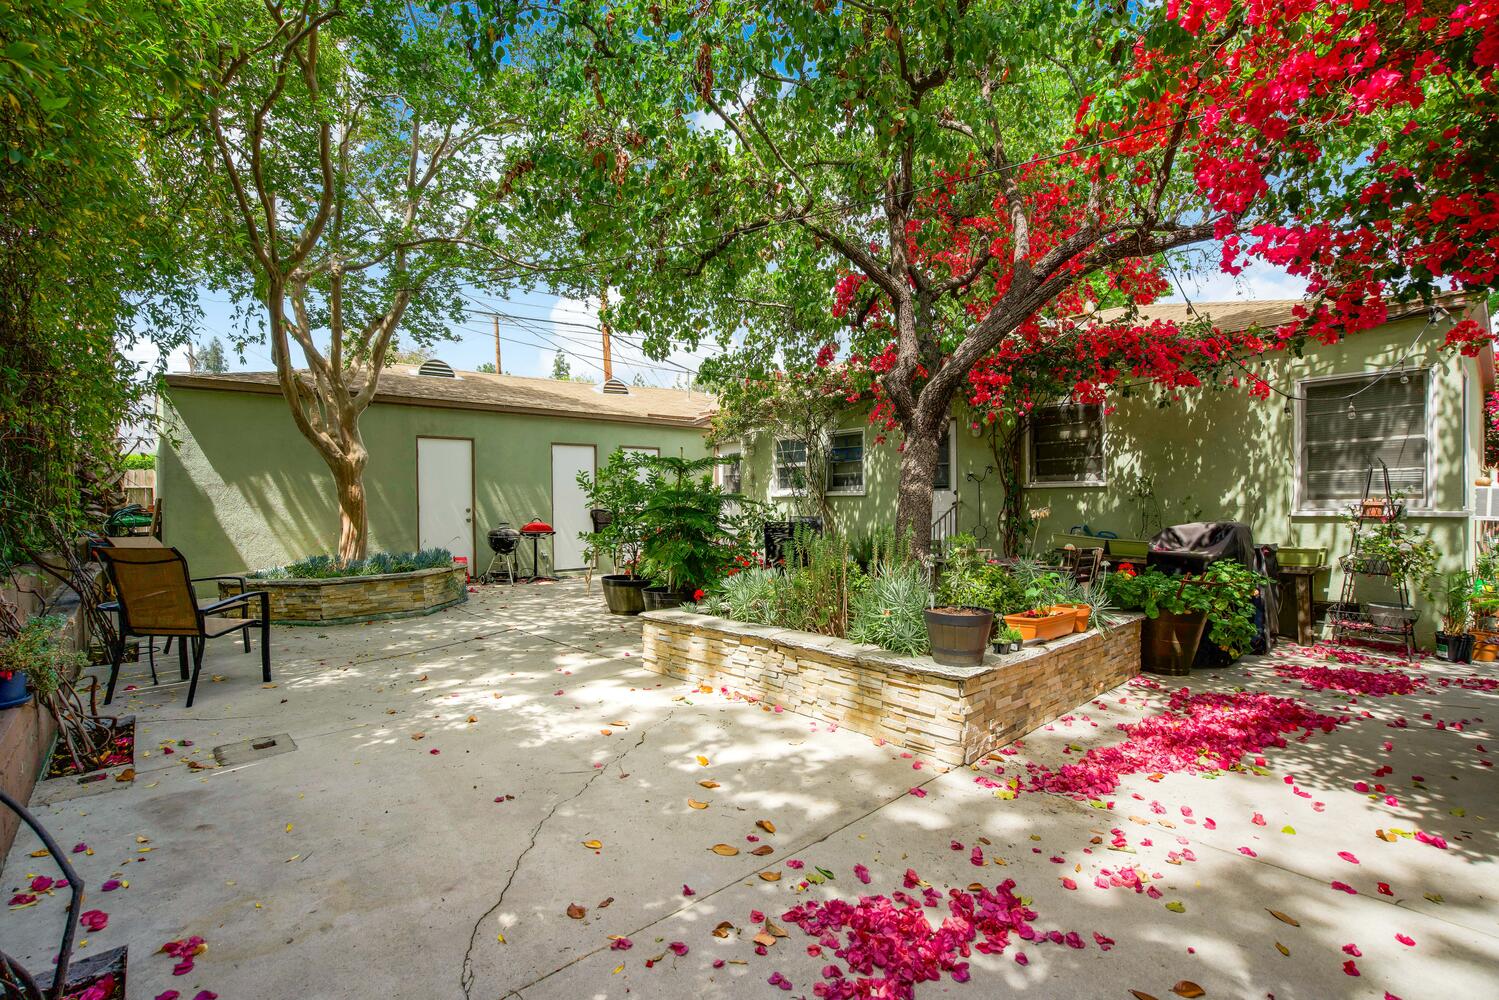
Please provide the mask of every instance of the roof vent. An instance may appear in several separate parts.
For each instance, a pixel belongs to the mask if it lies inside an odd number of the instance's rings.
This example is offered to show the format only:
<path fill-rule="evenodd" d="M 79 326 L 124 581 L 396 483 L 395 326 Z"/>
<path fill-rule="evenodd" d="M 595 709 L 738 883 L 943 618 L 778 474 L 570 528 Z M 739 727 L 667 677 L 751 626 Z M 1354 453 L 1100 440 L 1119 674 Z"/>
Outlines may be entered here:
<path fill-rule="evenodd" d="M 611 377 L 602 384 L 601 391 L 607 394 L 629 394 L 629 387 L 620 379 Z"/>
<path fill-rule="evenodd" d="M 423 376 L 447 378 L 457 378 L 454 369 L 445 362 L 437 359 L 430 359 L 425 361 L 420 365 L 417 374 Z"/>

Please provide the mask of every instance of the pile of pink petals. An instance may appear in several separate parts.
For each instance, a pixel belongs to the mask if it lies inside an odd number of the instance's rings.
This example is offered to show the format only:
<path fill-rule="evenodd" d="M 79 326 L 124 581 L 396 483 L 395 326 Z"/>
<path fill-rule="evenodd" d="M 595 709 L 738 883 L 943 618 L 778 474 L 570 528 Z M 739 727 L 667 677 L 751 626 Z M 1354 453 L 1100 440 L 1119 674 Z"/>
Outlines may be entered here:
<path fill-rule="evenodd" d="M 1319 691 L 1336 690 L 1353 694 L 1381 697 L 1389 695 L 1406 695 L 1426 686 L 1425 678 L 1396 670 L 1367 671 L 1348 668 L 1332 668 L 1319 666 L 1279 665 L 1274 669 L 1277 675 L 1300 681 L 1305 689 Z"/>
<path fill-rule="evenodd" d="M 968 958 L 974 948 L 985 954 L 1000 954 L 1011 944 L 1011 936 L 1027 942 L 1049 941 L 1081 949 L 1086 944 L 1077 932 L 1041 931 L 1030 925 L 1037 915 L 1014 894 L 1015 883 L 1009 879 L 992 890 L 983 886 L 976 890 L 950 889 L 947 895 L 948 916 L 934 929 L 925 910 L 942 902 L 940 894 L 928 889 L 923 900 L 900 890 L 889 896 L 861 896 L 855 903 L 842 900 L 808 901 L 784 913 L 782 918 L 811 935 L 846 964 L 848 972 L 831 963 L 822 969 L 823 980 L 813 987 L 814 995 L 825 1000 L 878 997 L 882 1000 L 910 1000 L 918 982 L 939 982 L 945 974 L 959 984 L 969 979 Z M 1014 957 L 1019 964 L 1028 964 L 1023 952 Z"/>
<path fill-rule="evenodd" d="M 1316 731 L 1331 732 L 1342 720 L 1316 712 L 1298 700 L 1252 692 L 1191 694 L 1186 688 L 1173 692 L 1165 712 L 1119 727 L 1128 737 L 1123 743 L 1091 749 L 1077 762 L 1053 771 L 1039 764 L 1029 764 L 1030 780 L 1022 790 L 1052 792 L 1082 798 L 1095 798 L 1115 792 L 1122 776 L 1139 773 L 1194 773 L 1221 770 L 1236 764 L 1243 755 L 1286 745 L 1286 735 L 1300 732 L 1303 740 Z"/>

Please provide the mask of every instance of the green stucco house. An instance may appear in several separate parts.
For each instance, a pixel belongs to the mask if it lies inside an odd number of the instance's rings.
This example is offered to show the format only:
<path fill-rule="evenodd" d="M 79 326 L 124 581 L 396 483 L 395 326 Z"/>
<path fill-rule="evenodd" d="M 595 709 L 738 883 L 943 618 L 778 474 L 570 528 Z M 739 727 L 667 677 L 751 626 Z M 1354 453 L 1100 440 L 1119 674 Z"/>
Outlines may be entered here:
<path fill-rule="evenodd" d="M 577 471 L 593 471 L 617 448 L 696 457 L 705 454 L 704 433 L 714 401 L 701 391 L 626 386 L 616 380 L 605 385 L 458 371 L 439 361 L 387 368 L 360 425 L 370 456 L 364 479 L 368 497 L 371 552 L 446 547 L 482 573 L 490 557 L 486 533 L 504 521 L 516 527 L 536 517 L 555 526 L 556 536 L 542 545 L 543 564 L 559 570 L 582 569 L 585 561 L 578 532 L 589 529 L 587 509 L 576 483 Z M 195 574 L 204 575 L 273 566 L 337 549 L 339 518 L 332 477 L 324 461 L 296 429 L 273 373 L 170 374 L 161 404 L 164 423 L 157 464 L 157 494 L 164 503 L 164 541 L 183 550 Z"/>
<path fill-rule="evenodd" d="M 1384 459 L 1419 524 L 1425 525 L 1442 552 L 1444 570 L 1470 565 L 1477 534 L 1485 523 L 1474 521 L 1474 480 L 1483 474 L 1484 400 L 1495 382 L 1493 353 L 1469 359 L 1441 349 L 1449 327 L 1470 316 L 1489 328 L 1484 304 L 1448 297 L 1433 311 L 1421 305 L 1393 307 L 1387 324 L 1297 357 L 1266 358 L 1262 373 L 1279 393 L 1262 402 L 1241 391 L 1191 393 L 1171 406 L 1158 407 L 1151 394 L 1114 400 L 1109 406 L 1061 406 L 1036 414 L 1024 447 L 1025 508 L 1049 511 L 1035 534 L 1037 548 L 1049 548 L 1054 533 L 1110 531 L 1122 537 L 1147 537 L 1161 526 L 1196 520 L 1235 520 L 1250 523 L 1257 541 L 1327 550 L 1329 563 L 1346 550 L 1349 531 L 1340 518 L 1350 502 L 1364 496 L 1367 470 L 1374 458 Z M 829 514 L 840 527 L 857 535 L 894 519 L 898 458 L 894 440 L 879 446 L 864 413 L 850 412 L 830 443 L 827 475 Z M 956 407 L 935 486 L 936 531 L 974 531 L 994 545 L 1000 490 L 987 434 L 970 427 Z M 761 435 L 719 446 L 719 453 L 740 457 L 725 473 L 749 495 L 791 507 L 805 449 Z M 1197 303 L 1194 308 L 1228 331 L 1271 326 L 1290 320 L 1298 300 Z M 1318 597 L 1336 597 L 1341 580 L 1335 567 L 1317 577 Z M 1147 308 L 1146 318 L 1188 320 L 1185 304 Z M 1426 613 L 1421 632 L 1428 635 L 1435 619 Z"/>

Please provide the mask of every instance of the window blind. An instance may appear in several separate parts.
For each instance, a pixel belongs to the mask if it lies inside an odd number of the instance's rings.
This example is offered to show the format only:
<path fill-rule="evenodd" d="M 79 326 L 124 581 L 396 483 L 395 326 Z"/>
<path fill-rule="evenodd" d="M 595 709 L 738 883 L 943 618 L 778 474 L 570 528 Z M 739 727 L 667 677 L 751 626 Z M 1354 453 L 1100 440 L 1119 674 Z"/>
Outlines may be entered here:
<path fill-rule="evenodd" d="M 1356 377 L 1304 383 L 1302 409 L 1301 502 L 1303 508 L 1341 507 L 1364 496 L 1370 468 L 1382 461 L 1389 467 L 1392 489 L 1403 492 L 1412 506 L 1425 506 L 1427 499 L 1427 418 L 1428 372 L 1417 372 Z M 1382 475 L 1376 475 L 1376 495 L 1384 489 Z"/>
<path fill-rule="evenodd" d="M 1104 459 L 1104 434 L 1102 408 L 1095 404 L 1066 404 L 1038 409 L 1032 412 L 1030 420 L 1030 477 L 1032 482 L 1058 484 L 1102 482 L 1105 476 Z"/>
<path fill-rule="evenodd" d="M 832 492 L 857 492 L 862 490 L 864 485 L 863 467 L 864 443 L 862 430 L 838 431 L 831 435 L 828 460 L 827 491 Z"/>

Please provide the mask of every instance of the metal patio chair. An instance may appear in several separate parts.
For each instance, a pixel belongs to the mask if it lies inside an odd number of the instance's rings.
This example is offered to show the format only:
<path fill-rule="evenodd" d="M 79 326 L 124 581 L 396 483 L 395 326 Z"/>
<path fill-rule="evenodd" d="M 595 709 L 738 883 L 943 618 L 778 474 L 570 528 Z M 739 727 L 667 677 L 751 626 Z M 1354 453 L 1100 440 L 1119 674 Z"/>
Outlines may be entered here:
<path fill-rule="evenodd" d="M 267 591 L 243 592 L 228 598 L 203 602 L 196 597 L 185 558 L 174 548 L 101 548 L 97 552 L 107 565 L 116 594 L 119 626 L 111 654 L 112 662 L 105 703 L 112 702 L 127 637 L 178 637 L 181 678 L 188 679 L 188 640 L 191 640 L 192 668 L 186 706 L 193 705 L 207 640 L 241 631 L 246 653 L 250 648 L 249 629 L 259 626 L 263 682 L 271 682 L 269 643 L 269 605 Z M 227 617 L 220 612 L 239 610 L 244 617 Z"/>

